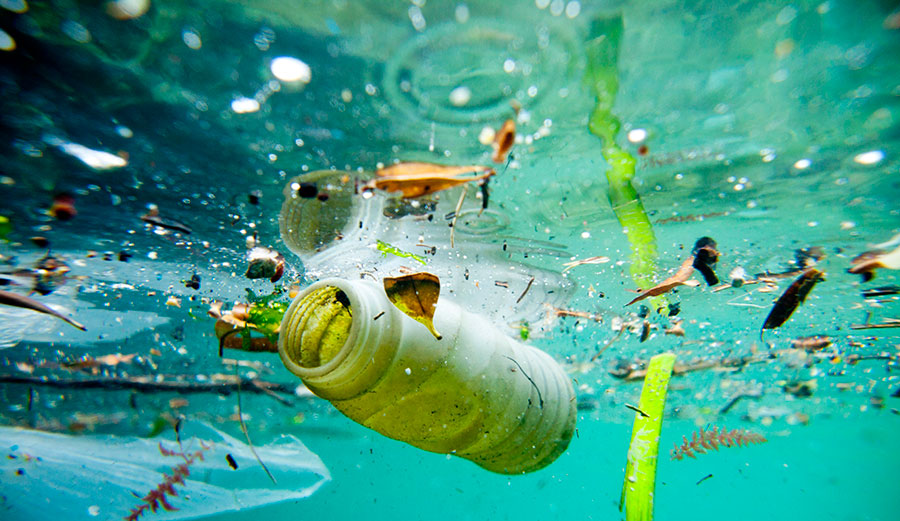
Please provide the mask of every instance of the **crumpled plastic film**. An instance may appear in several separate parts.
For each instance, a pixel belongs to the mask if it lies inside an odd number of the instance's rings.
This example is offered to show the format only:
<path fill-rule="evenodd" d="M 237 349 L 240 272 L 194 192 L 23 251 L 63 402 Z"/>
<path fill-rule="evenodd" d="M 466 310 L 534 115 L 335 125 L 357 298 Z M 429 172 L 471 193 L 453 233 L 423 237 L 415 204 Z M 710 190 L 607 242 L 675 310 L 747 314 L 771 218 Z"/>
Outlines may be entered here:
<path fill-rule="evenodd" d="M 284 188 L 284 200 L 279 217 L 280 235 L 286 246 L 302 260 L 305 275 L 312 281 L 332 277 L 352 279 L 370 275 L 376 279 L 401 272 L 403 266 L 429 272 L 439 277 L 444 292 L 469 311 L 489 317 L 493 323 L 503 325 L 524 322 L 530 324 L 532 337 L 539 337 L 552 320 L 551 307 L 565 307 L 576 287 L 565 277 L 545 266 L 560 266 L 572 256 L 563 246 L 534 238 L 518 236 L 509 216 L 495 208 L 481 211 L 480 203 L 473 203 L 476 187 L 469 187 L 469 197 L 459 214 L 455 228 L 455 244 L 451 247 L 448 215 L 454 213 L 462 188 L 452 188 L 429 197 L 408 200 L 376 191 L 365 195 L 354 194 L 357 172 L 316 171 L 291 179 Z M 379 251 L 376 246 L 378 239 L 402 251 L 421 255 L 426 264 Z M 304 198 L 296 190 L 303 184 L 314 185 L 328 199 Z M 518 334 L 519 328 L 504 328 L 511 337 Z"/>
<path fill-rule="evenodd" d="M 158 445 L 176 452 L 180 450 L 172 435 L 165 439 L 109 436 L 74 436 L 0 426 L 0 509 L 3 519 L 51 520 L 74 519 L 122 519 L 141 503 L 141 498 L 163 481 L 163 472 L 172 475 L 171 468 L 185 461 L 179 456 L 163 456 Z M 205 424 L 185 424 L 181 436 L 185 453 L 201 450 L 201 441 L 210 449 L 203 451 L 204 460 L 193 462 L 184 484 L 175 485 L 178 496 L 166 495 L 167 500 L 178 510 L 146 512 L 142 519 L 166 520 L 191 519 L 309 497 L 330 479 L 330 473 L 321 460 L 293 436 L 283 436 L 269 445 L 254 447 L 277 481 L 276 485 L 267 477 L 247 445 Z M 238 468 L 233 470 L 225 457 L 230 454 Z"/>

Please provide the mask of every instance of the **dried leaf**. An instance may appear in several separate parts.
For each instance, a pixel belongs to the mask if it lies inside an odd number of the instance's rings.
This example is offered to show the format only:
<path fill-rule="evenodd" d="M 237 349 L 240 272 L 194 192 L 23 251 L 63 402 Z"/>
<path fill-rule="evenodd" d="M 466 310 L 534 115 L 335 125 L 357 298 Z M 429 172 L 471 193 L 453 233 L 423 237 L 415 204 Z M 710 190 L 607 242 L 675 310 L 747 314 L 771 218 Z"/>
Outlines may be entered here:
<path fill-rule="evenodd" d="M 492 146 L 494 151 L 492 159 L 494 163 L 504 163 L 515 141 L 516 129 L 516 125 L 514 119 L 507 119 L 496 134 Z"/>
<path fill-rule="evenodd" d="M 783 325 L 796 309 L 805 299 L 816 283 L 824 279 L 824 273 L 814 268 L 807 268 L 799 278 L 795 280 L 787 290 L 778 299 L 767 317 L 762 329 L 773 329 Z"/>
<path fill-rule="evenodd" d="M 376 171 L 376 178 L 368 182 L 366 187 L 370 189 L 377 189 L 389 192 L 401 192 L 404 198 L 414 198 L 450 188 L 467 182 L 484 180 L 495 174 L 494 169 L 484 166 L 451 166 L 421 162 L 407 162 L 396 164 Z"/>
<path fill-rule="evenodd" d="M 695 257 L 691 256 L 683 262 L 676 273 L 659 284 L 642 292 L 625 306 L 627 306 L 646 298 L 661 295 L 668 292 L 677 287 L 684 285 L 695 287 L 699 285 L 699 282 L 692 280 L 688 280 L 693 273 L 694 269 L 693 264 Z"/>
<path fill-rule="evenodd" d="M 430 273 L 422 272 L 398 277 L 385 277 L 384 282 L 385 291 L 390 301 L 401 311 L 408 316 L 421 323 L 439 340 L 443 337 L 434 329 L 433 318 L 436 304 L 438 300 L 440 291 L 440 283 L 438 277 Z"/>

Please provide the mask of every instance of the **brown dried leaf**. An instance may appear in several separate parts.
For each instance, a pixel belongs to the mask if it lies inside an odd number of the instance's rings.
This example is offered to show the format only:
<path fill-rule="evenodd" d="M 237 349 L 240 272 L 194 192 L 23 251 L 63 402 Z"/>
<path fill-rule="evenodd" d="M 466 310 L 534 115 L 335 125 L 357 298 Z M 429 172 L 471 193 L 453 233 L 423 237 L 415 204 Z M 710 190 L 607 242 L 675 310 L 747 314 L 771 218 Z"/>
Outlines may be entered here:
<path fill-rule="evenodd" d="M 642 292 L 625 306 L 627 306 L 646 298 L 661 295 L 668 292 L 677 287 L 684 285 L 695 287 L 699 285 L 699 282 L 692 280 L 688 280 L 694 271 L 693 262 L 695 257 L 691 256 L 685 260 L 674 275 L 666 279 L 661 283 L 653 287 Z"/>
<path fill-rule="evenodd" d="M 403 198 L 415 198 L 446 189 L 469 182 L 484 180 L 495 174 L 494 169 L 484 166 L 451 166 L 421 162 L 404 162 L 380 169 L 376 172 L 376 178 L 367 183 L 367 188 L 373 188 L 389 192 L 401 192 Z"/>
<path fill-rule="evenodd" d="M 767 317 L 762 329 L 773 329 L 783 325 L 796 309 L 805 299 L 816 283 L 824 279 L 824 273 L 814 268 L 808 268 L 803 273 L 778 299 Z"/>
<path fill-rule="evenodd" d="M 422 272 L 398 277 L 386 277 L 383 282 L 386 294 L 391 302 L 401 311 L 408 316 L 421 323 L 439 340 L 443 337 L 434 329 L 433 320 L 435 308 L 440 292 L 440 283 L 438 277 L 430 273 Z"/>
<path fill-rule="evenodd" d="M 496 134 L 492 145 L 494 152 L 492 159 L 494 163 L 504 163 L 515 141 L 516 129 L 516 125 L 514 119 L 507 119 Z"/>

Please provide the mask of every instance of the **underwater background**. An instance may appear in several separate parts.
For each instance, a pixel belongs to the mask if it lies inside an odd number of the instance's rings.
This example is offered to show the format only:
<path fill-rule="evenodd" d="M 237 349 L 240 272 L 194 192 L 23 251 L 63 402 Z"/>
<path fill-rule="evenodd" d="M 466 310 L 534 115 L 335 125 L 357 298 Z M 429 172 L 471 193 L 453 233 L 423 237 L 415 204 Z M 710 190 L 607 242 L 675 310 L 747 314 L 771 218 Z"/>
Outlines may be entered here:
<path fill-rule="evenodd" d="M 635 410 L 641 391 L 640 371 L 652 355 L 672 351 L 682 365 L 669 384 L 656 478 L 655 517 L 665 521 L 715 516 L 742 519 L 894 520 L 900 516 L 896 479 L 900 463 L 900 357 L 897 247 L 900 233 L 900 6 L 887 0 L 794 2 L 509 0 L 505 1 L 50 1 L 0 0 L 0 269 L 4 291 L 34 299 L 87 329 L 14 304 L 0 306 L 0 519 L 123 519 L 178 461 L 174 425 L 187 450 L 208 454 L 171 502 L 178 510 L 142 513 L 141 519 L 295 519 L 626 519 L 618 509 Z M 403 252 L 422 254 L 436 271 L 449 262 L 467 266 L 466 278 L 442 277 L 443 287 L 474 313 L 529 313 L 540 318 L 494 324 L 552 356 L 570 374 L 578 398 L 577 432 L 567 449 L 552 465 L 527 475 L 496 475 L 460 458 L 425 452 L 360 426 L 305 390 L 274 354 L 220 349 L 211 303 L 231 304 L 310 283 L 329 269 L 355 279 L 396 257 L 374 249 L 382 236 Z M 493 166 L 488 191 L 469 188 L 454 229 L 460 248 L 483 252 L 479 259 L 457 259 L 448 237 L 460 187 L 418 203 L 375 193 L 397 213 L 360 241 L 317 242 L 317 252 L 335 251 L 334 259 L 302 258 L 286 246 L 279 217 L 291 180 L 322 170 L 346 172 L 356 190 L 379 168 L 400 161 Z M 702 236 L 716 239 L 718 285 L 687 286 L 626 307 L 635 294 L 672 275 Z M 768 442 L 671 460 L 668 451 L 698 429 L 715 425 L 763 434 Z M 636 162 L 632 186 L 651 234 L 634 238 L 616 208 L 612 156 Z M 813 265 L 825 275 L 782 326 L 761 331 L 776 299 Z M 248 251 L 259 245 L 284 256 L 281 280 L 248 277 Z M 507 159 L 493 162 L 492 137 L 507 119 L 515 120 L 516 138 Z M 887 260 L 868 279 L 848 272 L 859 254 L 880 249 Z M 513 265 L 549 273 L 536 284 L 503 286 Z M 347 189 L 314 193 L 311 202 L 333 205 L 358 194 Z M 247 446 L 240 422 L 277 480 L 271 482 Z M 405 234 L 430 213 L 426 239 Z M 127 461 L 147 475 L 119 474 Z M 337 235 L 323 218 L 315 233 Z M 437 256 L 415 245 L 441 244 Z"/>

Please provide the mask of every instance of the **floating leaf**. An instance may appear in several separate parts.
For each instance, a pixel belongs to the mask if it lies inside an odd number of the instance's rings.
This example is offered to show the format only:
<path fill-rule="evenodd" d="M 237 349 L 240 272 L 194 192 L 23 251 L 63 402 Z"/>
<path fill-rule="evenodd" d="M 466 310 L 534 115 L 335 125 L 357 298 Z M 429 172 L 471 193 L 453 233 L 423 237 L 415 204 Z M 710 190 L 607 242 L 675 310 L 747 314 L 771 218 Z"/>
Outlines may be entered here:
<path fill-rule="evenodd" d="M 690 286 L 698 286 L 699 282 L 692 280 L 688 280 L 693 273 L 694 269 L 694 257 L 692 256 L 685 260 L 674 275 L 666 279 L 661 283 L 649 289 L 645 290 L 627 304 L 627 306 L 646 298 L 664 294 L 679 286 L 685 285 Z"/>
<path fill-rule="evenodd" d="M 515 141 L 516 129 L 516 125 L 514 119 L 507 119 L 496 134 L 492 146 L 494 151 L 492 159 L 495 163 L 504 163 Z"/>
<path fill-rule="evenodd" d="M 438 300 L 440 291 L 440 283 L 438 277 L 429 273 L 423 272 L 397 277 L 385 277 L 384 282 L 385 291 L 390 301 L 401 311 L 408 316 L 421 323 L 439 340 L 443 337 L 434 329 L 433 318 L 436 304 Z"/>
<path fill-rule="evenodd" d="M 60 319 L 82 331 L 86 331 L 85 326 L 69 318 L 41 303 L 29 297 L 0 289 L 0 305 L 5 305 L 27 309 L 53 316 Z"/>
<path fill-rule="evenodd" d="M 494 168 L 476 165 L 468 166 L 451 166 L 421 162 L 404 162 L 380 169 L 376 173 L 376 178 L 368 182 L 366 187 L 370 189 L 377 189 L 389 192 L 401 192 L 404 198 L 414 198 L 450 188 L 467 182 L 484 180 L 495 174 Z"/>
<path fill-rule="evenodd" d="M 816 283 L 824 279 L 824 273 L 814 268 L 807 268 L 799 278 L 795 280 L 787 290 L 781 295 L 768 315 L 764 324 L 762 330 L 776 328 L 784 324 L 796 309 L 805 299 Z"/>

